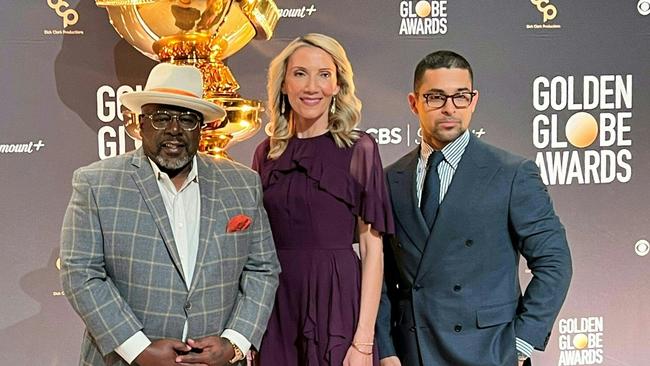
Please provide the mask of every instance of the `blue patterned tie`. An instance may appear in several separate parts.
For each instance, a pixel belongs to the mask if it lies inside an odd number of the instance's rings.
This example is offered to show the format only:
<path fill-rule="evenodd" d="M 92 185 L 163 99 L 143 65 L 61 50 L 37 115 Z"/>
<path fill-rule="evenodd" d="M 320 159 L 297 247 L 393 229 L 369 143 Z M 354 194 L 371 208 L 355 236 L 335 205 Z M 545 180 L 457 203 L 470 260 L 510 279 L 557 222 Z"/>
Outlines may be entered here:
<path fill-rule="evenodd" d="M 427 170 L 422 191 L 420 208 L 428 228 L 431 229 L 436 217 L 439 204 L 440 181 L 437 168 L 440 162 L 444 160 L 443 154 L 439 151 L 435 151 L 428 157 Z"/>

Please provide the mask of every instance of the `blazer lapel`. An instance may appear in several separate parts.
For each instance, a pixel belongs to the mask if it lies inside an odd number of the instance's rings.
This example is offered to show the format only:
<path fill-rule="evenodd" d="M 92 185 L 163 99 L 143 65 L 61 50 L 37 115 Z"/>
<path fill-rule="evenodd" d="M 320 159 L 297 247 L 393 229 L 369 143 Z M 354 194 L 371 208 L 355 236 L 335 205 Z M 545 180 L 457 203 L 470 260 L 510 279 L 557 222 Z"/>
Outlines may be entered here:
<path fill-rule="evenodd" d="M 451 236 L 458 236 L 453 234 L 452 230 L 459 230 L 465 233 L 468 229 L 462 221 L 464 217 L 459 217 L 459 213 L 470 212 L 479 200 L 481 195 L 485 193 L 485 188 L 490 180 L 498 170 L 497 166 L 490 165 L 483 150 L 483 144 L 472 135 L 454 175 L 452 181 L 444 198 L 439 207 L 438 213 L 423 253 L 421 262 L 416 275 L 416 279 L 422 278 L 429 270 L 435 266 L 436 257 L 441 258 L 451 242 Z"/>
<path fill-rule="evenodd" d="M 177 250 L 167 212 L 158 185 L 157 181 L 150 164 L 147 160 L 148 159 L 141 148 L 134 155 L 132 161 L 132 165 L 136 168 L 132 175 L 135 182 L 150 212 L 161 235 L 164 243 L 177 270 L 185 282 L 180 257 Z"/>
<path fill-rule="evenodd" d="M 419 155 L 419 145 L 397 163 L 395 167 L 389 170 L 388 179 L 390 187 L 391 197 L 396 219 L 403 228 L 406 234 L 414 245 L 422 252 L 429 232 L 424 219 L 419 209 L 416 188 L 416 172 Z"/>
<path fill-rule="evenodd" d="M 197 256 L 192 283 L 190 287 L 190 292 L 194 291 L 199 281 L 202 274 L 202 269 L 205 264 L 205 260 L 209 245 L 218 245 L 219 233 L 225 233 L 227 223 L 227 219 L 220 195 L 220 175 L 216 174 L 214 169 L 210 168 L 204 159 L 214 159 L 211 157 L 207 157 L 197 153 L 198 171 L 198 177 L 200 193 L 200 232 Z"/>

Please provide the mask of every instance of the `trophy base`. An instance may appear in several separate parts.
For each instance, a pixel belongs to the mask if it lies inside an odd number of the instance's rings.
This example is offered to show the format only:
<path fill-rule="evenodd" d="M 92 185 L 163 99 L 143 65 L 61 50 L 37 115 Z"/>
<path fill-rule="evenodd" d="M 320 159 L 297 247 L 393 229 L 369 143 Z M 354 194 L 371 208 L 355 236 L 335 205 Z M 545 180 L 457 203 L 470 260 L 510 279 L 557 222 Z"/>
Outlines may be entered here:
<path fill-rule="evenodd" d="M 224 158 L 230 160 L 232 160 L 226 150 L 226 147 L 232 139 L 232 136 L 225 135 L 214 131 L 209 131 L 201 130 L 201 139 L 199 143 L 199 151 L 206 153 L 217 158 Z"/>
<path fill-rule="evenodd" d="M 226 118 L 222 121 L 216 121 L 205 125 L 202 129 L 199 150 L 214 156 L 229 158 L 225 149 L 235 143 L 246 139 L 255 134 L 260 128 L 260 113 L 264 110 L 261 102 L 256 100 L 248 100 L 238 97 L 232 97 L 222 96 L 207 99 L 223 107 L 226 111 Z"/>

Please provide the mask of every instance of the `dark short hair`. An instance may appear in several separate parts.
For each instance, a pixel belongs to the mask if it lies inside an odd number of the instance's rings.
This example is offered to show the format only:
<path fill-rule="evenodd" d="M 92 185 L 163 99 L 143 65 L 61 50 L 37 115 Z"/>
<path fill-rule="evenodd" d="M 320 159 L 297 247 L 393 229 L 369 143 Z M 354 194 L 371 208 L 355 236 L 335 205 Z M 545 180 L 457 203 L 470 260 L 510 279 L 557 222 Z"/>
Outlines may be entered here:
<path fill-rule="evenodd" d="M 452 51 L 444 50 L 440 50 L 435 52 L 431 53 L 426 56 L 417 64 L 414 75 L 414 93 L 418 90 L 421 85 L 423 76 L 427 70 L 443 68 L 456 68 L 468 70 L 472 84 L 473 86 L 473 74 L 472 69 L 468 61 L 462 56 Z"/>

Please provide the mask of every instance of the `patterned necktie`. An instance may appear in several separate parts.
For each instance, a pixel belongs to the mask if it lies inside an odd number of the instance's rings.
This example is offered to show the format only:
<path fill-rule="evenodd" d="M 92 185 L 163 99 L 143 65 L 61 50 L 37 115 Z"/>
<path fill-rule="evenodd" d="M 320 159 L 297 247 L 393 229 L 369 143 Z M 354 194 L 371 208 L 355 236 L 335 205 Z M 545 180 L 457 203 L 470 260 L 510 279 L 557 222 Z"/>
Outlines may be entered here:
<path fill-rule="evenodd" d="M 428 157 L 427 170 L 422 191 L 420 207 L 422 214 L 425 219 L 427 226 L 431 229 L 436 217 L 439 204 L 440 181 L 437 168 L 439 164 L 444 158 L 443 154 L 439 151 L 435 151 Z"/>

